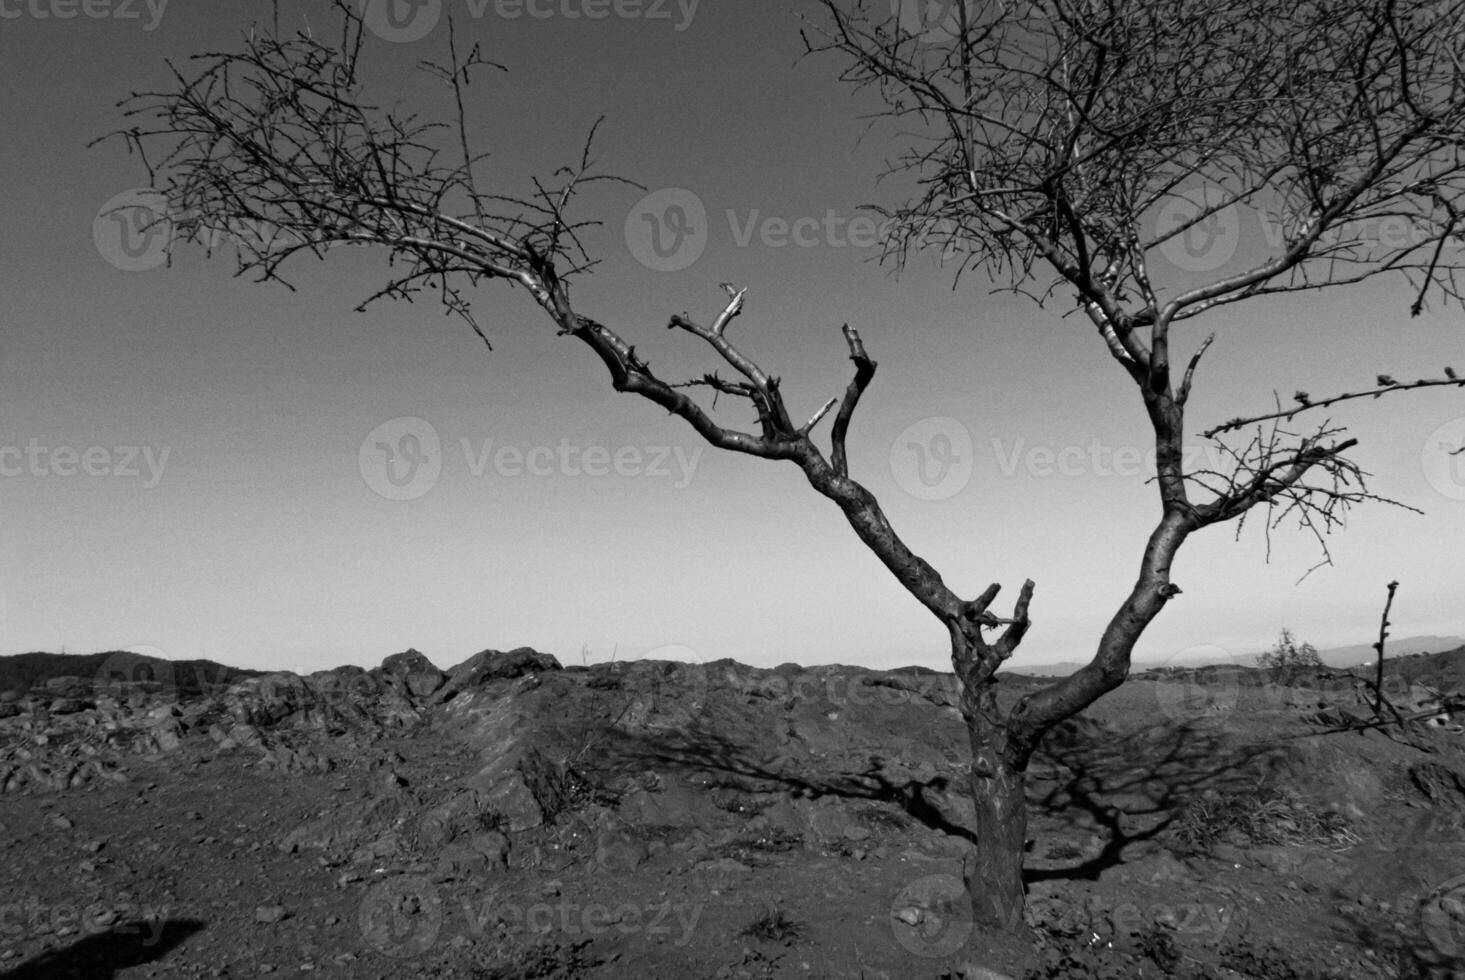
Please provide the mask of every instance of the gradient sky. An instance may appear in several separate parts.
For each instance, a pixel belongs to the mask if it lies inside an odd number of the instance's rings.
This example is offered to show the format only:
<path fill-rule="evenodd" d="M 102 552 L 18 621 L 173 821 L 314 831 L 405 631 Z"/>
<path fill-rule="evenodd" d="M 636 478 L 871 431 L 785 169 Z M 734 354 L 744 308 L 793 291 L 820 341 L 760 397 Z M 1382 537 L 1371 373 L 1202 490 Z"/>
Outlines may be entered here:
<path fill-rule="evenodd" d="M 60 0 L 0 0 L 0 62 L 6 66 L 0 364 L 0 653 L 149 646 L 169 656 L 302 671 L 378 660 L 411 645 L 446 666 L 482 648 L 533 645 L 569 663 L 666 655 L 754 663 L 948 664 L 945 632 L 858 542 L 835 507 L 808 488 L 795 466 L 712 451 L 683 423 L 638 398 L 614 394 L 590 351 L 555 332 L 521 291 L 486 287 L 474 300 L 495 350 L 426 301 L 351 310 L 382 281 L 379 257 L 353 252 L 293 269 L 297 292 L 232 277 L 232 261 L 183 248 L 172 267 L 124 272 L 107 242 L 107 202 L 146 181 L 120 144 L 86 145 L 121 123 L 116 101 L 167 81 L 164 59 L 234 45 L 266 4 L 103 2 L 73 10 Z M 694 194 L 707 214 L 697 259 L 672 272 L 648 267 L 642 190 L 608 186 L 585 197 L 583 216 L 605 222 L 586 239 L 602 266 L 576 286 L 577 308 L 621 331 L 666 378 L 714 369 L 710 350 L 664 326 L 674 311 L 712 319 L 726 279 L 750 289 L 733 337 L 783 383 L 792 411 L 806 415 L 844 388 L 850 367 L 838 327 L 856 325 L 881 366 L 851 430 L 852 473 L 878 495 L 901 534 L 965 596 L 1000 580 L 1005 611 L 1025 576 L 1037 580 L 1032 629 L 1014 665 L 1085 659 L 1133 580 L 1159 501 L 1132 457 L 1150 445 L 1141 400 L 1087 323 L 1056 299 L 1045 309 L 917 257 L 898 279 L 845 230 L 864 203 L 894 203 L 899 187 L 875 180 L 895 145 L 863 118 L 874 106 L 837 83 L 838 61 L 800 58 L 798 2 L 624 4 L 604 20 L 585 19 L 586 0 L 547 0 L 516 19 L 517 4 L 453 0 L 462 28 L 510 71 L 471 87 L 471 119 L 500 187 L 522 193 L 530 176 L 574 160 L 592 123 L 605 116 L 595 158 L 675 204 Z M 1210 643 L 1241 657 L 1269 646 L 1283 625 L 1318 646 L 1371 641 L 1388 580 L 1400 580 L 1394 634 L 1464 633 L 1465 456 L 1451 470 L 1439 442 L 1465 442 L 1465 392 L 1409 392 L 1336 408 L 1377 491 L 1427 511 L 1362 506 L 1329 542 L 1335 564 L 1296 582 L 1321 555 L 1291 521 L 1272 534 L 1270 563 L 1261 525 L 1210 527 L 1187 542 L 1173 571 L 1183 591 L 1141 640 L 1136 657 L 1161 660 Z M 1358 390 L 1384 370 L 1404 380 L 1464 366 L 1462 312 L 1446 308 L 1411 320 L 1403 282 L 1382 282 L 1238 308 L 1176 329 L 1183 357 L 1213 328 L 1219 335 L 1198 376 L 1189 430 L 1270 407 L 1274 392 Z M 445 90 L 410 67 L 442 53 L 443 24 L 415 42 L 371 41 L 375 101 L 442 111 Z M 395 500 L 378 442 L 403 450 L 420 427 L 421 418 L 440 442 L 440 472 L 421 496 Z M 1265 245 L 1265 228 L 1241 215 L 1233 264 Z M 325 4 L 285 5 L 288 22 L 328 26 Z M 724 399 L 716 417 L 746 427 L 751 412 Z M 1157 256 L 1155 273 L 1175 285 L 1191 280 Z M 779 229 L 806 218 L 801 245 Z"/>

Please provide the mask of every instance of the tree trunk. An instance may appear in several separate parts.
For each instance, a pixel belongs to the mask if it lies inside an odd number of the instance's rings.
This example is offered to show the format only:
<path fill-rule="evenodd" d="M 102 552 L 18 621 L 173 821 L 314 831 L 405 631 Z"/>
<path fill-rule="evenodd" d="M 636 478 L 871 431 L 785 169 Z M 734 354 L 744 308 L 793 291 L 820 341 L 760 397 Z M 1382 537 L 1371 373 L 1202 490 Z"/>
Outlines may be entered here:
<path fill-rule="evenodd" d="M 963 873 L 977 924 L 1009 934 L 1021 929 L 1024 922 L 1025 892 L 1023 881 L 1023 863 L 1027 824 L 1024 764 L 1014 758 L 1004 721 L 998 716 L 994 682 L 983 682 L 973 710 L 966 713 L 972 752 L 972 786 L 976 815 L 976 852 L 967 859 Z"/>

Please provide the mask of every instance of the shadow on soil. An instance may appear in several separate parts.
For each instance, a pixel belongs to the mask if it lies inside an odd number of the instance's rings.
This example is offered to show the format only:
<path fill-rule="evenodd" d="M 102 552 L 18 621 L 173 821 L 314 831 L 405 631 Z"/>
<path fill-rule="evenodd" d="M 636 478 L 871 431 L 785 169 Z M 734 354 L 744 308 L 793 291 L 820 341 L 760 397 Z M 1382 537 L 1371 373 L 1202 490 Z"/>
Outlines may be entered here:
<path fill-rule="evenodd" d="M 1068 867 L 1028 871 L 1027 881 L 1097 879 L 1103 871 L 1122 863 L 1124 848 L 1163 833 L 1189 801 L 1210 790 L 1221 794 L 1252 791 L 1275 765 L 1281 753 L 1276 746 L 1239 746 L 1200 724 L 1166 722 L 1121 735 L 1093 723 L 1063 725 L 1052 732 L 1038 752 L 1028 783 L 1029 814 L 1042 815 L 1096 832 L 1106 840 L 1100 854 Z M 892 804 L 926 827 L 975 843 L 975 832 L 952 819 L 950 806 L 942 809 L 940 797 L 965 792 L 964 782 L 941 776 L 895 783 L 882 772 L 877 758 L 866 771 L 829 773 L 792 772 L 756 757 L 749 749 L 713 732 L 680 730 L 654 733 L 616 733 L 601 745 L 600 772 L 657 769 L 707 777 L 713 786 L 756 792 L 786 791 L 810 799 L 828 796 Z"/>
<path fill-rule="evenodd" d="M 171 919 L 162 921 L 134 921 L 112 926 L 109 931 L 86 936 L 64 948 L 46 952 L 0 974 L 0 980 L 54 980 L 58 978 L 77 978 L 81 980 L 110 980 L 126 969 L 160 960 L 194 934 L 206 928 L 206 922 L 190 919 Z"/>
<path fill-rule="evenodd" d="M 1208 792 L 1224 795 L 1253 792 L 1281 761 L 1282 750 L 1273 745 L 1239 745 L 1201 724 L 1165 722 L 1147 726 L 1122 736 L 1087 725 L 1061 726 L 1048 735 L 1036 756 L 1058 774 L 1056 784 L 1039 789 L 1047 780 L 1029 778 L 1030 810 L 1071 825 L 1086 826 L 1104 839 L 1103 849 L 1096 855 L 1072 866 L 1026 872 L 1027 881 L 1098 879 L 1103 872 L 1123 863 L 1123 851 L 1132 844 L 1156 838 L 1170 827 L 1187 804 Z"/>

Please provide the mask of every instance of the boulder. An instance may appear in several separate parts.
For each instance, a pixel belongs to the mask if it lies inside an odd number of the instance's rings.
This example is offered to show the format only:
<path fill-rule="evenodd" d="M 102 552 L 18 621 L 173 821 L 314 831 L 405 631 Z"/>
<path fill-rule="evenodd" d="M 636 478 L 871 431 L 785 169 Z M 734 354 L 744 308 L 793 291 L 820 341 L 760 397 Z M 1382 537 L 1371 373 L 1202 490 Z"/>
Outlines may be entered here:
<path fill-rule="evenodd" d="M 391 655 L 384 659 L 379 669 L 384 677 L 393 678 L 403 678 L 414 673 L 440 673 L 436 667 L 425 655 L 413 648 L 401 653 Z"/>
<path fill-rule="evenodd" d="M 288 852 L 311 849 L 324 851 L 328 856 L 343 857 L 369 844 L 367 858 L 388 850 L 394 845 L 387 838 L 410 814 L 417 801 L 408 794 L 400 793 L 379 796 L 373 799 L 348 804 L 337 808 L 317 818 L 304 822 L 289 832 L 278 844 L 279 849 Z"/>
<path fill-rule="evenodd" d="M 517 751 L 509 752 L 494 760 L 468 780 L 469 787 L 478 791 L 481 807 L 499 814 L 508 830 L 514 832 L 532 829 L 551 822 L 571 801 L 571 789 L 566 774 L 560 766 L 531 747 L 523 747 Z"/>
<path fill-rule="evenodd" d="M 231 712 L 240 721 L 262 727 L 270 727 L 318 701 L 315 691 L 304 679 L 293 673 L 282 672 L 248 680 L 232 686 L 226 699 Z"/>
<path fill-rule="evenodd" d="M 439 854 L 435 872 L 440 876 L 463 877 L 484 873 L 488 870 L 488 860 L 483 854 L 469 846 L 466 842 L 454 842 L 443 848 Z"/>
<path fill-rule="evenodd" d="M 446 675 L 439 671 L 435 670 L 431 672 L 414 672 L 405 676 L 405 685 L 409 694 L 413 697 L 419 699 L 426 699 L 440 688 L 446 681 Z"/>
<path fill-rule="evenodd" d="M 88 679 L 75 676 L 57 676 L 48 679 L 43 686 L 45 691 L 53 695 L 65 697 L 80 698 L 91 694 L 92 686 Z"/>
<path fill-rule="evenodd" d="M 648 859 L 648 850 L 644 843 L 618 830 L 603 830 L 596 841 L 595 865 L 600 871 L 615 873 L 630 873 Z"/>
<path fill-rule="evenodd" d="M 424 700 L 444 685 L 448 677 L 424 655 L 412 648 L 404 652 L 387 657 L 376 671 L 388 686 L 412 699 Z"/>
<path fill-rule="evenodd" d="M 468 691 L 494 680 L 513 679 L 532 673 L 562 670 L 561 665 L 556 658 L 528 647 L 520 647 L 506 653 L 492 649 L 482 651 L 454 667 L 448 674 L 446 683 L 430 698 L 433 703 L 441 703 L 464 691 Z"/>
<path fill-rule="evenodd" d="M 1415 786 L 1434 804 L 1455 807 L 1465 809 L 1465 772 L 1434 762 L 1424 762 L 1409 766 L 1408 775 Z"/>

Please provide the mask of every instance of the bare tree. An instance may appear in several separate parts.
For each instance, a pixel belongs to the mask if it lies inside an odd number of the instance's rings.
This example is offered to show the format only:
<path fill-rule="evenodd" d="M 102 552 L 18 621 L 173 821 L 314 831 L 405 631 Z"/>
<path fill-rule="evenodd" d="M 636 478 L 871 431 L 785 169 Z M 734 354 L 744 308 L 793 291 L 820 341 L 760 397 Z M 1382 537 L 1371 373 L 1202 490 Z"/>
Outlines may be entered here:
<path fill-rule="evenodd" d="M 1073 0 L 957 5 L 944 39 L 909 27 L 898 4 L 825 1 L 806 35 L 810 51 L 843 57 L 849 82 L 877 86 L 905 148 L 896 168 L 918 178 L 923 193 L 897 210 L 897 261 L 928 245 L 962 257 L 958 271 L 976 271 L 1043 300 L 1058 292 L 1072 298 L 1137 390 L 1154 432 L 1162 515 L 1149 538 L 1136 582 L 1100 638 L 1091 663 L 1001 711 L 995 674 L 1027 633 L 1034 582 L 1024 581 L 1008 617 L 993 612 L 999 583 L 965 599 L 901 539 L 871 492 L 853 477 L 845 439 L 876 366 L 855 326 L 842 327 L 853 377 L 807 421 L 790 416 L 777 378 L 744 354 L 730 336 L 746 291 L 732 286 L 709 322 L 677 313 L 669 325 L 708 344 L 725 370 L 682 380 L 660 378 L 620 331 L 578 312 L 571 282 L 593 266 L 570 208 L 582 186 L 603 179 L 588 154 L 518 198 L 482 183 L 462 100 L 469 76 L 494 67 L 448 32 L 446 63 L 429 65 L 454 100 L 447 124 L 427 124 L 362 104 L 362 23 L 341 0 L 343 31 L 337 42 L 256 31 L 238 52 L 205 54 L 167 90 L 132 95 L 121 137 L 142 157 L 178 240 L 209 243 L 222 233 L 234 240 L 242 271 L 281 281 L 286 261 L 344 244 L 381 246 L 395 273 L 369 301 L 431 293 L 488 341 L 471 314 L 470 289 L 495 278 L 524 288 L 562 334 L 589 346 L 614 385 L 680 416 L 715 447 L 795 464 L 900 583 L 947 628 L 971 744 L 978 847 L 966 873 L 979 920 L 1013 929 L 1023 921 L 1024 770 L 1045 733 L 1124 681 L 1136 639 L 1179 589 L 1169 578 L 1175 554 L 1192 532 L 1263 509 L 1269 528 L 1290 515 L 1322 540 L 1352 503 L 1373 499 L 1339 429 L 1326 421 L 1302 435 L 1281 424 L 1330 402 L 1299 394 L 1296 405 L 1224 423 L 1206 438 L 1257 426 L 1249 440 L 1228 447 L 1230 469 L 1188 471 L 1183 464 L 1185 405 L 1210 337 L 1196 346 L 1178 380 L 1171 366 L 1170 326 L 1236 301 L 1396 273 L 1412 275 L 1420 307 L 1433 289 L 1457 298 L 1451 241 L 1461 180 L 1460 135 L 1465 117 L 1456 5 L 1402 0 L 1299 5 L 1261 0 L 1216 5 L 1198 0 Z M 1207 282 L 1158 283 L 1149 262 L 1155 249 L 1230 205 L 1268 201 L 1282 214 L 1287 240 L 1249 270 Z M 1423 242 L 1400 249 L 1328 236 L 1330 231 L 1385 214 L 1404 216 Z M 1154 234 L 1151 216 L 1195 180 L 1214 190 L 1189 221 Z M 757 422 L 747 431 L 721 425 L 696 397 L 700 392 L 747 401 Z M 1449 377 L 1401 384 L 1387 378 L 1353 397 L 1461 380 Z M 827 451 L 813 433 L 832 411 Z"/>

